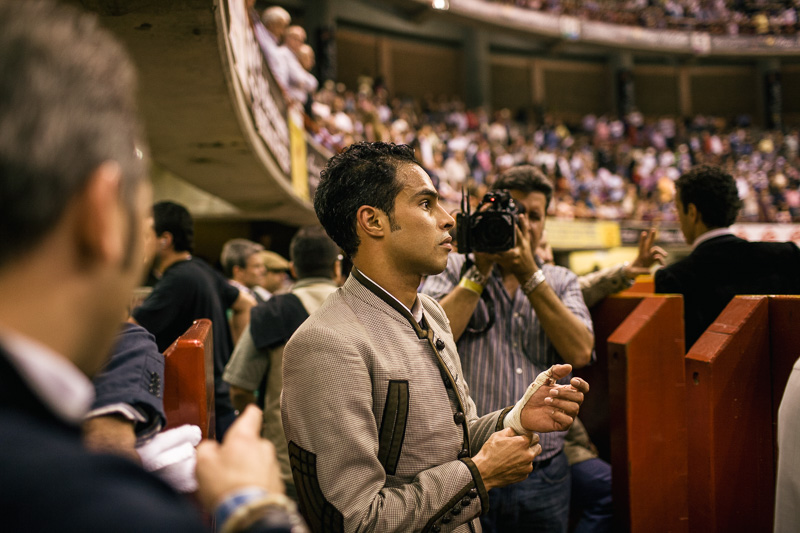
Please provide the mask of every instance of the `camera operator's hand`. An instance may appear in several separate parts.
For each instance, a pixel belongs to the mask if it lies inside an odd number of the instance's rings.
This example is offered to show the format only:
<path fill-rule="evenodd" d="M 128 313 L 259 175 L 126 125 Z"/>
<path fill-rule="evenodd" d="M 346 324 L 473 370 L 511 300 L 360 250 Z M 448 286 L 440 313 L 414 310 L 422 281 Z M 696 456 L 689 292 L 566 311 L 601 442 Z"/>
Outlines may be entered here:
<path fill-rule="evenodd" d="M 516 226 L 516 246 L 513 248 L 504 252 L 493 254 L 480 254 L 488 256 L 503 268 L 504 272 L 513 274 L 521 284 L 528 280 L 539 268 L 534 259 L 533 251 L 530 243 L 528 226 L 525 224 Z"/>

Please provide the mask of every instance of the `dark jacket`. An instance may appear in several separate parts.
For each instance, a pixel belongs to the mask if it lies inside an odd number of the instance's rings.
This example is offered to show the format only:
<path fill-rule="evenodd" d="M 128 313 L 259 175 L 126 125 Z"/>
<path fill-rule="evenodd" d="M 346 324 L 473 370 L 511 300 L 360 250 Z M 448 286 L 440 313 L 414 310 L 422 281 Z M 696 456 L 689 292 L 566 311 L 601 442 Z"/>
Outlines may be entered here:
<path fill-rule="evenodd" d="M 0 486 L 0 514 L 3 518 L 3 531 L 21 531 L 140 532 L 144 531 L 177 533 L 204 531 L 204 527 L 191 505 L 168 486 L 131 461 L 115 456 L 90 453 L 84 449 L 79 428 L 66 423 L 49 410 L 30 389 L 0 350 L 0 471 L 3 477 Z"/>
<path fill-rule="evenodd" d="M 800 249 L 793 243 L 750 242 L 732 235 L 723 235 L 700 243 L 688 257 L 656 272 L 655 277 L 655 292 L 660 293 L 677 293 L 683 295 L 686 344 L 686 352 L 712 323 L 735 295 L 790 294 L 800 294 Z"/>

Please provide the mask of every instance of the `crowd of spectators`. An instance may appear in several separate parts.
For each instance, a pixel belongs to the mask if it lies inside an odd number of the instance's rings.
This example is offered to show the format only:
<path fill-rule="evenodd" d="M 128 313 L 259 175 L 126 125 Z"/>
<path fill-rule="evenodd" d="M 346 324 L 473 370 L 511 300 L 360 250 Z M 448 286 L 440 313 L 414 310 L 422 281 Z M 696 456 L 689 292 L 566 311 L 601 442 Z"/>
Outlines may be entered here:
<path fill-rule="evenodd" d="M 800 4 L 794 0 L 606 0 L 492 0 L 498 2 L 560 15 L 568 15 L 583 19 L 610 23 L 644 27 L 658 30 L 663 29 L 703 31 L 721 35 L 795 35 L 798 31 L 798 11 Z"/>
<path fill-rule="evenodd" d="M 719 164 L 736 177 L 744 207 L 740 219 L 747 222 L 800 222 L 799 131 L 765 131 L 751 126 L 745 116 L 730 121 L 700 115 L 684 121 L 671 116 L 647 120 L 638 111 L 622 117 L 588 115 L 573 124 L 548 116 L 538 119 L 504 109 L 490 115 L 482 109 L 468 109 L 458 99 L 391 99 L 383 86 L 364 82 L 358 92 L 348 91 L 342 84 L 325 83 L 315 95 L 312 110 L 315 140 L 335 152 L 354 142 L 383 140 L 414 145 L 421 163 L 436 180 L 443 199 L 455 208 L 459 202 L 463 184 L 479 198 L 501 171 L 525 162 L 542 168 L 557 187 L 550 214 L 559 218 L 660 221 L 676 220 L 672 206 L 675 179 L 694 164 Z"/>
<path fill-rule="evenodd" d="M 739 220 L 751 222 L 800 222 L 800 136 L 797 130 L 773 131 L 754 128 L 746 116 L 728 120 L 710 116 L 647 118 L 637 111 L 623 117 L 587 115 L 571 123 L 548 115 L 536 117 L 503 109 L 491 114 L 483 109 L 469 109 L 458 99 L 429 97 L 421 99 L 392 97 L 381 79 L 362 78 L 356 90 L 349 90 L 344 84 L 327 81 L 318 87 L 310 72 L 314 53 L 305 43 L 305 32 L 298 26 L 290 26 L 290 15 L 280 7 L 270 7 L 253 20 L 254 29 L 275 78 L 289 101 L 302 104 L 308 114 L 307 125 L 316 142 L 335 153 L 357 141 L 387 141 L 415 146 L 418 159 L 435 180 L 444 201 L 453 209 L 459 206 L 463 186 L 480 199 L 498 174 L 509 167 L 524 163 L 539 166 L 556 185 L 549 215 L 566 219 L 634 220 L 652 222 L 677 220 L 673 209 L 674 181 L 694 164 L 720 164 L 736 178 L 744 205 Z M 720 2 L 689 7 L 685 0 L 685 13 L 706 9 L 714 13 L 732 7 Z M 542 3 L 542 9 L 568 8 L 570 3 Z M 297 57 L 306 57 L 303 70 Z M 589 3 L 581 3 L 581 9 L 588 9 Z M 596 4 L 609 7 L 609 1 Z M 290 74 L 299 69 L 303 74 Z"/>

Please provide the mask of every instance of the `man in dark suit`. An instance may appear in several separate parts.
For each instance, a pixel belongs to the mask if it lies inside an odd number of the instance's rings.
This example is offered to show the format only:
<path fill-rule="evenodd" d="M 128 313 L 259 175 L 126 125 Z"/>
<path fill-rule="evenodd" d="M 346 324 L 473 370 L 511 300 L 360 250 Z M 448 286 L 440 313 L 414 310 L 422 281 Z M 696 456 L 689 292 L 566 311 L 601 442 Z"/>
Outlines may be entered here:
<path fill-rule="evenodd" d="M 655 277 L 655 289 L 657 293 L 678 293 L 683 295 L 686 342 L 686 352 L 691 347 L 736 294 L 800 294 L 800 249 L 793 243 L 749 242 L 733 235 L 729 227 L 735 220 L 741 204 L 735 183 L 731 175 L 716 167 L 702 165 L 693 168 L 677 180 L 675 203 L 682 233 L 693 249 L 688 257 L 656 272 Z"/>
<path fill-rule="evenodd" d="M 146 177 L 149 164 L 135 111 L 135 72 L 119 44 L 90 17 L 67 6 L 36 0 L 0 0 L 0 273 L 0 510 L 3 531 L 145 531 L 174 533 L 205 530 L 193 507 L 165 484 L 124 457 L 90 452 L 81 443 L 80 424 L 92 402 L 93 388 L 89 378 L 102 367 L 133 290 L 142 277 L 145 257 L 144 232 L 151 199 Z M 227 530 L 244 530 L 255 518 L 259 531 L 288 532 L 290 517 L 271 443 L 258 438 L 261 417 L 257 409 L 251 407 L 231 429 L 223 444 L 203 443 L 198 450 L 199 498 Z"/>

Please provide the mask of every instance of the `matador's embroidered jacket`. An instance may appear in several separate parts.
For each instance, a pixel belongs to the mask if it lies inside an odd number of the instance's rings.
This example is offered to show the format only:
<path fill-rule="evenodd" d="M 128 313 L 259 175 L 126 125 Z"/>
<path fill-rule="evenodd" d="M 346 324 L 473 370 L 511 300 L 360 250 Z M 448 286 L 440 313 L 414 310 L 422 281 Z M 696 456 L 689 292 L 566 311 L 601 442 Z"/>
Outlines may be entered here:
<path fill-rule="evenodd" d="M 419 293 L 424 316 L 420 326 L 405 307 L 355 269 L 352 276 L 295 333 L 284 352 L 282 415 L 301 509 L 313 531 L 384 532 L 439 531 L 480 532 L 479 515 L 488 509 L 488 496 L 478 471 L 470 458 L 501 425 L 507 409 L 478 418 L 464 378 L 446 314 L 434 299 Z"/>

